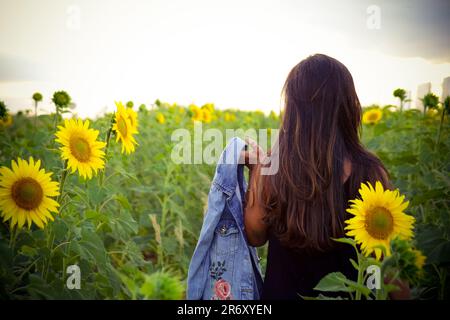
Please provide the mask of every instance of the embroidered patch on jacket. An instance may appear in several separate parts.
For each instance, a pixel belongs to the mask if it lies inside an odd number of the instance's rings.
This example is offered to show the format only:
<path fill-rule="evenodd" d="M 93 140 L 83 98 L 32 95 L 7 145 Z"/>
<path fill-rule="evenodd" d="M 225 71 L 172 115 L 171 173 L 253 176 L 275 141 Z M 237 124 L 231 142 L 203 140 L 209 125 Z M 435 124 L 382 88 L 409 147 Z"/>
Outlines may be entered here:
<path fill-rule="evenodd" d="M 211 265 L 209 269 L 211 277 L 215 280 L 214 285 L 214 289 L 213 287 L 214 295 L 210 298 L 213 300 L 232 300 L 231 289 L 231 285 L 227 281 L 222 278 L 223 273 L 226 271 L 225 265 L 225 261 L 219 262 L 218 260 L 217 265 L 214 261 Z"/>

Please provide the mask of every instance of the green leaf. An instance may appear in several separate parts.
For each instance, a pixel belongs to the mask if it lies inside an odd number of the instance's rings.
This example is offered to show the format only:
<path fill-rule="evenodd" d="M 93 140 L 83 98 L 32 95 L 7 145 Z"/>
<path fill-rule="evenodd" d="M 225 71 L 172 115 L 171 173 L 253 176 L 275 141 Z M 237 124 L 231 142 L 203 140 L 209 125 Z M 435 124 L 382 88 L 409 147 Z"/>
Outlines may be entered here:
<path fill-rule="evenodd" d="M 362 284 L 356 283 L 358 282 L 350 281 L 350 279 L 347 283 L 348 286 L 355 289 L 354 290 L 354 291 L 358 291 L 360 292 L 367 297 L 370 295 L 371 291 L 369 288 Z"/>
<path fill-rule="evenodd" d="M 99 220 L 99 219 L 102 215 L 102 214 L 95 210 L 86 210 L 85 213 L 86 218 L 88 219 L 95 220 Z"/>
<path fill-rule="evenodd" d="M 38 255 L 38 250 L 27 245 L 23 245 L 20 250 L 20 252 L 24 255 L 31 257 Z"/>
<path fill-rule="evenodd" d="M 357 270 L 359 270 L 359 266 L 358 265 L 354 260 L 350 258 L 351 259 L 349 259 L 353 267 Z"/>
<path fill-rule="evenodd" d="M 82 229 L 81 234 L 81 240 L 79 241 L 81 257 L 87 260 L 96 264 L 100 268 L 104 268 L 106 264 L 107 260 L 107 256 L 105 248 L 102 239 L 93 231 L 89 229 Z"/>
<path fill-rule="evenodd" d="M 320 294 L 316 297 L 300 296 L 303 300 L 309 300 L 307 301 L 314 300 L 337 300 L 339 301 L 346 300 L 348 299 L 339 296 L 337 297 L 332 297 L 326 296 L 322 294 Z"/>
<path fill-rule="evenodd" d="M 94 207 L 101 204 L 104 200 L 106 198 L 107 192 L 104 188 L 94 188 L 92 187 L 88 189 L 88 195 L 89 199 L 92 204 L 93 208 Z"/>
<path fill-rule="evenodd" d="M 333 238 L 331 239 L 337 242 L 348 244 L 352 246 L 356 249 L 356 244 L 355 240 L 354 240 L 350 238 Z"/>
<path fill-rule="evenodd" d="M 320 280 L 320 281 L 314 289 L 315 290 L 329 292 L 354 292 L 355 288 L 350 287 L 346 285 L 347 283 L 351 282 L 351 281 L 347 279 L 345 275 L 340 272 L 332 272 L 334 273 L 330 273 Z"/>
<path fill-rule="evenodd" d="M 122 207 L 127 210 L 131 210 L 132 209 L 130 204 L 128 200 L 125 196 L 121 194 L 117 194 L 116 196 L 115 194 L 115 199 L 119 202 Z"/>
<path fill-rule="evenodd" d="M 447 264 L 450 263 L 450 240 L 449 242 L 448 240 L 441 243 L 436 247 L 428 253 L 427 259 L 427 263 Z"/>

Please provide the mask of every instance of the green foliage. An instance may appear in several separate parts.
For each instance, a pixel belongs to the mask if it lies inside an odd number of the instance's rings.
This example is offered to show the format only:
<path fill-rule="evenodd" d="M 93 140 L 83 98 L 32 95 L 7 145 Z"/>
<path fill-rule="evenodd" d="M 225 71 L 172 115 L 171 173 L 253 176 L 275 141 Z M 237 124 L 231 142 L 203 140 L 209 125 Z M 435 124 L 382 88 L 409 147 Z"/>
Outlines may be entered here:
<path fill-rule="evenodd" d="M 120 154 L 121 146 L 117 143 L 111 143 L 107 155 L 107 165 L 103 180 L 96 178 L 86 182 L 75 175 L 68 175 L 64 193 L 61 197 L 61 209 L 54 222 L 50 222 L 43 231 L 33 226 L 30 230 L 24 229 L 18 234 L 14 248 L 10 244 L 10 232 L 7 224 L 0 224 L 0 297 L 7 299 L 27 299 L 31 298 L 62 299 L 82 298 L 87 299 L 177 299 L 183 297 L 188 265 L 200 232 L 202 219 L 210 184 L 215 168 L 215 164 L 177 165 L 171 159 L 171 152 L 176 142 L 171 142 L 171 134 L 175 129 L 186 128 L 193 135 L 193 125 L 186 108 L 165 104 L 154 110 L 141 107 L 138 113 L 139 133 L 136 137 L 138 144 L 135 154 L 127 155 Z M 55 181 L 60 179 L 63 165 L 53 143 L 54 125 L 52 116 L 41 115 L 35 131 L 33 119 L 23 116 L 14 118 L 15 125 L 0 133 L 0 165 L 10 166 L 10 160 L 19 157 L 27 158 L 31 155 L 41 160 L 46 170 L 54 172 Z M 237 121 L 225 122 L 221 113 L 216 111 L 217 119 L 209 124 L 204 124 L 204 128 L 248 128 L 252 127 L 277 128 L 279 122 L 251 112 L 235 111 Z M 65 284 L 67 279 L 66 267 L 76 263 L 81 269 L 81 290 L 68 290 Z M 91 121 L 91 125 L 100 131 L 100 139 L 105 140 L 113 118 L 110 113 Z M 163 124 L 158 124 L 155 114 L 160 111 L 167 121 Z"/>
<path fill-rule="evenodd" d="M 162 271 L 159 271 L 154 273 L 149 276 L 145 276 L 145 281 L 141 287 L 140 292 L 145 299 L 173 300 L 178 300 L 182 298 L 184 291 L 184 287 L 178 278 L 172 276 Z"/>
<path fill-rule="evenodd" d="M 450 217 L 448 213 L 450 205 L 450 145 L 449 122 L 448 117 L 428 115 L 422 116 L 420 111 L 412 109 L 401 113 L 392 111 L 388 108 L 383 108 L 383 117 L 381 122 L 374 126 L 364 125 L 362 137 L 365 145 L 373 152 L 379 156 L 389 172 L 391 180 L 396 188 L 399 188 L 410 202 L 407 212 L 416 217 L 414 245 L 427 257 L 424 269 L 419 271 L 414 262 L 415 255 L 408 244 L 398 240 L 392 243 L 392 256 L 385 261 L 382 270 L 391 277 L 407 280 L 413 288 L 413 293 L 416 298 L 439 299 L 448 299 L 450 292 Z M 322 290 L 336 279 L 337 275 L 333 275 L 318 287 Z M 387 292 L 396 289 L 386 284 L 384 293 L 380 296 L 371 298 L 387 298 Z M 336 241 L 347 243 L 356 247 L 352 239 L 337 239 Z M 342 287 L 351 288 L 344 281 L 340 280 Z M 361 264 L 353 262 L 351 263 L 358 269 Z M 434 139 L 439 132 L 441 139 Z M 327 299 L 322 294 L 320 298 Z"/>
<path fill-rule="evenodd" d="M 384 262 L 385 273 L 390 274 L 392 279 L 397 273 L 399 278 L 407 281 L 413 285 L 417 285 L 419 282 L 422 275 L 422 271 L 417 264 L 417 258 L 416 254 L 409 241 L 402 240 L 398 238 L 391 241 L 391 256 L 386 258 Z"/>
<path fill-rule="evenodd" d="M 447 117 L 443 118 L 431 115 L 422 116 L 418 110 L 411 109 L 401 113 L 384 110 L 383 121 L 373 127 L 363 126 L 363 143 L 379 156 L 389 171 L 391 179 L 395 187 L 400 189 L 410 202 L 407 212 L 416 217 L 415 230 L 415 242 L 417 247 L 428 258 L 424 269 L 425 275 L 420 279 L 421 297 L 432 298 L 440 298 L 449 297 L 450 291 L 450 284 L 449 279 L 446 275 L 450 272 L 449 256 L 450 250 L 450 217 L 448 213 L 450 204 L 450 147 L 449 122 Z M 435 140 L 442 120 L 441 140 Z"/>

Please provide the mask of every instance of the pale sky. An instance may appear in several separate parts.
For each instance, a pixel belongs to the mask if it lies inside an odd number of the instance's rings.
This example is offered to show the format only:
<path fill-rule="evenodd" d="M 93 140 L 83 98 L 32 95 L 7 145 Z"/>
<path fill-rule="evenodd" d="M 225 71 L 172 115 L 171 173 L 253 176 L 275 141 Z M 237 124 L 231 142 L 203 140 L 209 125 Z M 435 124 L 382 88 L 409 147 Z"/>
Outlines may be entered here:
<path fill-rule="evenodd" d="M 192 0 L 186 1 L 156 0 L 152 1 L 72 0 L 0 0 L 0 100 L 4 100 L 11 110 L 32 108 L 31 94 L 36 91 L 42 92 L 45 100 L 42 106 L 42 112 L 54 110 L 50 102 L 53 91 L 64 89 L 68 91 L 77 105 L 77 111 L 80 116 L 94 116 L 106 110 L 113 110 L 115 100 L 132 100 L 138 105 L 142 103 L 149 105 L 157 99 L 181 104 L 213 102 L 220 108 L 279 110 L 281 88 L 290 69 L 309 54 L 322 53 L 335 57 L 348 67 L 354 78 L 358 94 L 363 105 L 396 103 L 391 93 L 397 86 L 410 90 L 415 99 L 417 85 L 426 82 L 432 82 L 432 91 L 440 95 L 442 79 L 450 75 L 450 0 L 386 1 L 340 1 Z"/>

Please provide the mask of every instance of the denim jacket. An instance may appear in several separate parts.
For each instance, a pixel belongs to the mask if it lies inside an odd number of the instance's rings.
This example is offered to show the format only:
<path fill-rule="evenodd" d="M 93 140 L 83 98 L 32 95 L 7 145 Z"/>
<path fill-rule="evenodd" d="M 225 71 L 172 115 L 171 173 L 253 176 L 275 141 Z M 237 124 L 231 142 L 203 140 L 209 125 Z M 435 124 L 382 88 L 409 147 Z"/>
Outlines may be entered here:
<path fill-rule="evenodd" d="M 239 138 L 232 138 L 220 157 L 208 197 L 208 206 L 198 241 L 189 266 L 187 284 L 187 299 L 194 300 L 226 300 L 230 299 L 245 300 L 256 300 L 260 298 L 262 287 L 262 278 L 256 249 L 248 244 L 244 230 L 243 210 L 244 206 L 246 186 L 243 165 L 238 163 L 240 154 L 246 143 Z"/>

